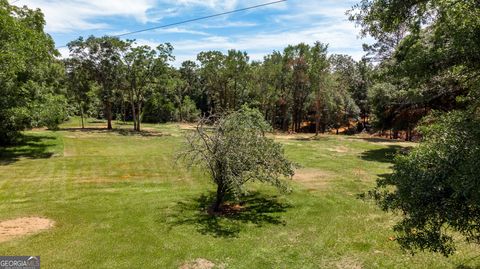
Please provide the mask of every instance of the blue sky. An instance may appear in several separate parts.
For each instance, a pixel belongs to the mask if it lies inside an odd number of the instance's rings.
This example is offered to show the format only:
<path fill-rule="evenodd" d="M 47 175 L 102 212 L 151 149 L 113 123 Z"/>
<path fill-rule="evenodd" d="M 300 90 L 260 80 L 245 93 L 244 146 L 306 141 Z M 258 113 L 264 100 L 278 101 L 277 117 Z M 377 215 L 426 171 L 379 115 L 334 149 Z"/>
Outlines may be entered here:
<path fill-rule="evenodd" d="M 353 6 L 356 1 L 348 0 L 288 0 L 287 2 L 257 9 L 216 18 L 128 36 L 125 38 L 136 39 L 138 43 L 154 46 L 160 43 L 169 42 L 175 47 L 176 65 L 185 60 L 194 60 L 200 51 L 237 49 L 248 52 L 252 60 L 261 60 L 263 56 L 275 50 L 281 50 L 289 44 L 304 42 L 311 44 L 317 40 L 329 44 L 329 52 L 347 54 L 359 60 L 363 54 L 362 44 L 371 41 L 359 39 L 359 30 L 353 23 L 348 21 L 345 12 Z M 54 39 L 58 47 L 80 36 L 117 34 L 194 18 L 273 1 L 271 0 L 113 0 L 21 0 L 15 5 L 26 5 L 32 8 L 40 8 L 45 14 L 46 30 Z M 59 49 L 63 55 L 68 55 L 68 48 Z"/>

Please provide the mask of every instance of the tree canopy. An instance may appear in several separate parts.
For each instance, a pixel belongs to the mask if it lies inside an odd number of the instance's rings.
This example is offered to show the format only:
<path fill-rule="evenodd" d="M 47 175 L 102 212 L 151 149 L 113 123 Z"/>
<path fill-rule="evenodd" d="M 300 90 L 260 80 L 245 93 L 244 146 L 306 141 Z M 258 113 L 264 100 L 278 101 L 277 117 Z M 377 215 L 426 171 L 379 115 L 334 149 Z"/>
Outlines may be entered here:
<path fill-rule="evenodd" d="M 65 106 L 63 98 L 57 95 L 64 92 L 63 81 L 63 66 L 55 57 L 58 53 L 55 49 L 53 39 L 44 32 L 45 21 L 41 11 L 9 5 L 6 0 L 0 0 L 0 87 L 3 91 L 0 95 L 0 145 L 14 142 L 21 130 L 32 127 L 48 125 L 54 128 L 58 121 L 50 118 L 51 114 L 45 112 L 48 108 Z M 61 107 L 55 116 L 60 117 L 59 121 L 63 122 L 65 115 Z"/>

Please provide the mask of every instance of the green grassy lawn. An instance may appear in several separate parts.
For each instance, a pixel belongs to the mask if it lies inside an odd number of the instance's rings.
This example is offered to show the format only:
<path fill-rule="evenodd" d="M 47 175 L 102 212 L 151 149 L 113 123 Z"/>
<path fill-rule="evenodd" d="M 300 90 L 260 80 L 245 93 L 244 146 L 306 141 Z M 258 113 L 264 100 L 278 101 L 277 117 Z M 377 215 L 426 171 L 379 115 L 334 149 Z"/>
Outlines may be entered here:
<path fill-rule="evenodd" d="M 245 210 L 235 216 L 215 218 L 204 213 L 211 200 L 214 187 L 200 169 L 190 171 L 175 162 L 175 155 L 182 145 L 182 132 L 189 131 L 176 124 L 144 125 L 147 131 L 138 136 L 127 131 L 130 126 L 117 124 L 117 131 L 109 132 L 96 128 L 105 126 L 100 122 L 89 122 L 87 131 L 78 130 L 78 119 L 64 125 L 62 130 L 56 132 L 40 130 L 26 132 L 24 144 L 0 150 L 0 221 L 28 216 L 42 216 L 56 221 L 55 228 L 38 234 L 0 243 L 0 255 L 40 255 L 43 268 L 177 268 L 187 262 L 200 258 L 206 259 L 223 268 L 478 268 L 480 261 L 472 258 L 480 252 L 478 247 L 461 244 L 457 253 L 448 259 L 436 254 L 422 253 L 413 256 L 400 250 L 396 243 L 388 239 L 394 235 L 391 230 L 396 217 L 380 211 L 372 203 L 357 199 L 357 195 L 372 187 L 377 176 L 390 172 L 391 153 L 411 144 L 389 143 L 361 137 L 323 136 L 313 141 L 305 135 L 289 136 L 276 136 L 276 140 L 284 144 L 287 155 L 302 166 L 292 184 L 293 192 L 288 195 L 277 194 L 270 186 L 250 185 L 251 195 L 245 198 Z"/>

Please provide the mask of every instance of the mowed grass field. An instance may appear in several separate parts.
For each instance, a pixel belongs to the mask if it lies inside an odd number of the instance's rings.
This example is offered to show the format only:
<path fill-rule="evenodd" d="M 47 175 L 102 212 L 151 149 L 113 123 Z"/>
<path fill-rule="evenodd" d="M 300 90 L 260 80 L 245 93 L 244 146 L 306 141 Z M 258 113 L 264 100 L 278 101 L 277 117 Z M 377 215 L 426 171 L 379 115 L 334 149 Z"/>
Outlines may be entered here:
<path fill-rule="evenodd" d="M 480 261 L 474 258 L 480 253 L 480 248 L 460 243 L 458 253 L 448 259 L 436 254 L 422 253 L 413 256 L 400 250 L 393 238 L 392 226 L 395 222 L 395 216 L 382 212 L 371 202 L 359 200 L 356 196 L 372 187 L 377 177 L 390 171 L 392 153 L 413 144 L 388 142 L 369 138 L 327 135 L 312 140 L 310 135 L 274 136 L 276 140 L 282 143 L 289 158 L 302 166 L 291 184 L 293 192 L 287 195 L 278 193 L 270 187 L 261 185 L 250 185 L 251 195 L 245 198 L 244 210 L 233 216 L 217 217 L 206 214 L 215 187 L 201 169 L 187 170 L 182 163 L 175 162 L 177 152 L 181 150 L 184 132 L 189 132 L 188 126 L 175 124 L 145 125 L 147 132 L 135 135 L 127 131 L 131 125 L 116 125 L 117 130 L 110 132 L 97 128 L 104 127 L 104 123 L 91 121 L 86 125 L 91 129 L 79 130 L 77 120 L 64 124 L 61 131 L 38 130 L 26 132 L 24 144 L 16 147 L 2 148 L 0 155 L 0 221 L 33 216 L 48 218 L 56 222 L 53 228 L 40 233 L 0 243 L 0 255 L 41 255 L 42 268 L 180 268 L 200 258 L 210 262 L 221 268 L 478 268 Z"/>

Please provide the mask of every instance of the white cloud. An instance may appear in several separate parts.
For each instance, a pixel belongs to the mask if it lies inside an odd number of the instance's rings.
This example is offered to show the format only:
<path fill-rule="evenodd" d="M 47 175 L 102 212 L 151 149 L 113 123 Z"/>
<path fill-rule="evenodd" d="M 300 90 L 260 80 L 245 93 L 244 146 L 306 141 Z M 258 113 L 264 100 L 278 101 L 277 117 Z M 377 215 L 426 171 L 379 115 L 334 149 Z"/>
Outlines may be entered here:
<path fill-rule="evenodd" d="M 156 0 L 124 0 L 120 1 L 114 0 L 66 0 L 62 1 L 42 0 L 29 0 L 27 4 L 30 8 L 39 8 L 44 12 L 46 20 L 46 32 L 61 33 L 75 31 L 101 29 L 105 29 L 111 27 L 105 23 L 95 22 L 95 20 L 107 17 L 119 16 L 145 23 L 149 21 L 147 11 L 156 5 Z"/>
<path fill-rule="evenodd" d="M 236 7 L 237 5 L 237 0 L 178 0 L 177 3 L 184 6 L 205 6 L 214 9 L 232 9 Z"/>
<path fill-rule="evenodd" d="M 359 60 L 364 54 L 362 49 L 362 45 L 366 40 L 360 40 L 355 33 L 358 31 L 352 23 L 345 21 L 335 24 L 324 24 L 320 23 L 313 25 L 309 28 L 298 28 L 289 29 L 272 33 L 264 32 L 260 32 L 252 35 L 240 34 L 227 36 L 213 35 L 197 39 L 193 39 L 170 41 L 174 47 L 174 54 L 176 57 L 175 65 L 179 65 L 183 60 L 195 60 L 198 53 L 202 51 L 215 50 L 226 51 L 230 49 L 235 49 L 248 52 L 251 60 L 262 60 L 265 55 L 270 53 L 274 50 L 281 50 L 289 45 L 294 45 L 303 42 L 310 44 L 318 41 L 329 44 L 329 53 L 347 54 L 351 55 L 354 59 Z M 147 44 L 153 47 L 160 43 L 153 40 L 138 40 L 142 44 Z"/>
<path fill-rule="evenodd" d="M 210 36 L 210 34 L 202 31 L 192 30 L 190 30 L 186 28 L 176 27 L 173 27 L 171 28 L 158 29 L 154 31 L 157 33 L 166 33 L 183 34 L 187 34 L 203 36 Z"/>
<path fill-rule="evenodd" d="M 226 22 L 218 23 L 214 23 L 216 24 L 210 23 L 205 23 L 198 26 L 198 27 L 206 29 L 213 29 L 228 28 L 232 28 L 251 27 L 258 26 L 258 23 L 253 22 L 241 21 L 224 21 Z"/>
<path fill-rule="evenodd" d="M 275 50 L 282 50 L 285 46 L 302 42 L 313 44 L 317 40 L 329 44 L 329 52 L 349 54 L 359 60 L 363 54 L 362 43 L 372 40 L 358 40 L 359 31 L 344 13 L 358 0 L 291 0 L 287 2 L 253 11 L 247 11 L 259 17 L 242 17 L 235 20 L 236 16 L 232 15 L 170 28 L 161 29 L 128 38 L 137 38 L 139 44 L 147 44 L 153 47 L 167 41 L 175 46 L 176 65 L 187 59 L 194 60 L 199 52 L 207 50 L 221 50 L 236 49 L 248 52 L 252 60 L 261 60 L 263 56 Z M 228 10 L 264 3 L 268 0 L 125 0 L 66 0 L 62 1 L 44 0 L 29 0 L 28 6 L 42 8 L 46 15 L 47 31 L 55 33 L 64 32 L 77 32 L 81 30 L 108 29 L 112 35 L 143 28 L 139 24 L 152 23 L 147 26 L 155 26 L 163 18 L 181 15 L 185 18 L 211 14 L 217 11 Z M 118 17 L 138 22 L 134 29 L 129 29 L 122 23 L 116 26 L 107 24 L 109 17 Z"/>
<path fill-rule="evenodd" d="M 203 8 L 209 9 L 215 11 L 229 11 L 241 7 L 245 7 L 265 3 L 265 0 L 176 0 L 86 0 L 65 0 L 61 1 L 51 0 L 28 0 L 28 3 L 18 2 L 17 5 L 21 5 L 25 4 L 32 8 L 39 8 L 44 12 L 47 23 L 46 31 L 52 33 L 63 33 L 114 28 L 114 26 L 106 23 L 98 22 L 98 19 L 107 19 L 110 17 L 123 17 L 126 19 L 132 19 L 143 24 L 150 22 L 158 22 L 166 17 L 176 16 L 194 9 Z M 226 27 L 239 27 L 248 26 L 252 24 L 237 22 L 227 23 Z M 281 3 L 276 5 L 267 7 L 271 9 L 286 8 L 285 4 Z"/>

